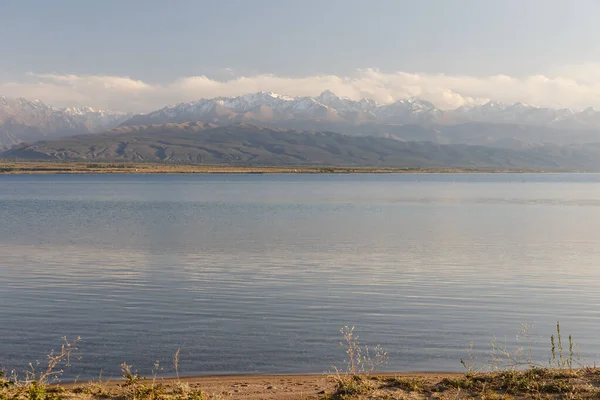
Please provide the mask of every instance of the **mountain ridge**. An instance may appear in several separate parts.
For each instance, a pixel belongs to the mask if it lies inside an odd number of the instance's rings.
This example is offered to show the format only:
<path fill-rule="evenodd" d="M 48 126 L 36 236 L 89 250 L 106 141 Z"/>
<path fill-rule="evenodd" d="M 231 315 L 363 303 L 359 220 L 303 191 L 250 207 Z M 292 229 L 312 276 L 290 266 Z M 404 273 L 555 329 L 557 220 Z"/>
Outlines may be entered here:
<path fill-rule="evenodd" d="M 35 141 L 45 138 L 55 138 L 78 134 L 100 132 L 111 129 L 130 117 L 131 114 L 94 109 L 90 107 L 76 107 L 58 108 L 47 105 L 39 100 L 29 100 L 22 98 L 11 98 L 0 96 L 0 148 L 28 141 Z"/>
<path fill-rule="evenodd" d="M 518 149 L 497 148 L 459 144 L 444 145 L 431 142 L 401 141 L 389 138 L 366 136 L 350 136 L 332 132 L 312 132 L 271 128 L 244 123 L 221 126 L 198 122 L 179 123 L 142 126 L 122 127 L 103 133 L 77 136 L 16 146 L 0 154 L 0 158 L 8 160 L 38 160 L 104 162 L 151 162 L 184 164 L 259 165 L 281 166 L 285 165 L 398 167 L 405 168 L 447 168 L 565 170 L 600 170 L 600 143 L 581 145 L 542 145 Z"/>
<path fill-rule="evenodd" d="M 281 122 L 293 120 L 304 120 L 338 122 L 354 125 L 367 124 L 397 125 L 416 124 L 422 125 L 437 124 L 444 125 L 471 122 L 510 123 L 573 129 L 586 128 L 600 128 L 600 113 L 591 107 L 577 112 L 568 108 L 558 109 L 536 107 L 519 102 L 512 104 L 490 101 L 484 104 L 463 106 L 450 110 L 442 110 L 430 102 L 417 97 L 401 99 L 389 104 L 380 104 L 367 97 L 357 101 L 335 95 L 332 91 L 327 90 L 316 96 L 303 96 L 293 97 L 270 92 L 259 92 L 233 97 L 219 97 L 175 104 L 144 114 L 138 114 L 123 122 L 122 125 L 133 125 L 193 121 L 211 122 L 221 124 L 243 122 Z"/>
<path fill-rule="evenodd" d="M 245 122 L 268 127 L 309 131 L 329 131 L 352 135 L 380 136 L 405 141 L 431 141 L 441 144 L 468 144 L 517 149 L 539 144 L 552 143 L 561 145 L 600 142 L 600 113 L 590 107 L 579 112 L 568 109 L 537 108 L 523 103 L 505 104 L 493 101 L 480 105 L 463 106 L 453 110 L 441 110 L 432 103 L 416 97 L 402 99 L 390 104 L 380 104 L 366 97 L 356 101 L 325 91 L 317 96 L 292 97 L 271 92 L 260 92 L 234 97 L 222 97 L 175 104 L 147 114 L 133 115 L 85 107 L 55 108 L 38 100 L 14 99 L 0 97 L 0 149 L 27 142 L 101 132 L 120 126 L 144 126 L 171 123 L 202 122 L 222 126 Z"/>

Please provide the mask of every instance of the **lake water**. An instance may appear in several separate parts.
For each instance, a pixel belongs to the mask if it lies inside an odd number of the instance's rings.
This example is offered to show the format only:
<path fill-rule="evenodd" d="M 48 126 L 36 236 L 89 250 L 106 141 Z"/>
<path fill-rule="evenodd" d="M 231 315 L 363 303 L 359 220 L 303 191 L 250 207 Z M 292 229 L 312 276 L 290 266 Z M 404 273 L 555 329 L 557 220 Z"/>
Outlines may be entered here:
<path fill-rule="evenodd" d="M 512 346 L 523 323 L 533 324 L 529 336 L 535 356 L 546 362 L 549 356 L 549 338 L 558 319 L 565 335 L 572 332 L 582 356 L 591 363 L 600 359 L 600 174 L 409 174 L 401 175 L 111 175 L 0 176 L 0 365 L 23 370 L 29 361 L 43 360 L 50 349 L 59 348 L 61 336 L 81 336 L 79 360 L 73 362 L 71 376 L 117 376 L 123 360 L 147 374 L 158 359 L 167 374 L 173 374 L 172 355 L 180 347 L 182 375 L 240 373 L 296 373 L 329 371 L 345 359 L 338 329 L 354 324 L 363 344 L 381 344 L 389 353 L 388 370 L 461 370 L 460 359 L 467 357 L 466 347 L 473 341 L 475 355 L 484 362 L 494 334 Z"/>

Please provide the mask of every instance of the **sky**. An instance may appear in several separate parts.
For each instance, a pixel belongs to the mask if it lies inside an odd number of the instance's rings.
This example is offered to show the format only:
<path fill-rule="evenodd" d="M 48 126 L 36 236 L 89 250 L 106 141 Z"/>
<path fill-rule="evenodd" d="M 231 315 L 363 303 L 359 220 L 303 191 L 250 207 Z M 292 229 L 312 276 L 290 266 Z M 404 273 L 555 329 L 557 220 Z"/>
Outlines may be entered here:
<path fill-rule="evenodd" d="M 134 112 L 147 112 L 169 104 L 219 96 L 232 96 L 259 91 L 272 91 L 289 95 L 317 95 L 326 89 L 354 99 L 369 97 L 384 104 L 415 95 L 431 101 L 443 109 L 495 100 L 511 103 L 518 101 L 538 106 L 575 108 L 600 107 L 600 1 L 596 0 L 288 0 L 0 0 L 0 96 L 36 98 L 55 106 L 80 105 Z"/>

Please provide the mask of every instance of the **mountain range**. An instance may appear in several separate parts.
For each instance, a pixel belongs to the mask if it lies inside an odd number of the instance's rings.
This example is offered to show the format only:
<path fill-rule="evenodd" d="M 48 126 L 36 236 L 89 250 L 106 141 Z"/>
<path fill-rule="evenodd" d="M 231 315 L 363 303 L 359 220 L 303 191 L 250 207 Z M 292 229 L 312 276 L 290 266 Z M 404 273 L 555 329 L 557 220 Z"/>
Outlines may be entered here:
<path fill-rule="evenodd" d="M 28 100 L 21 98 L 12 98 L 0 97 L 0 148 L 24 142 L 30 142 L 48 138 L 56 138 L 73 135 L 95 133 L 110 130 L 132 116 L 126 113 L 97 110 L 90 107 L 55 108 L 47 105 L 38 100 Z"/>
<path fill-rule="evenodd" d="M 430 102 L 417 98 L 402 99 L 390 104 L 379 104 L 372 100 L 366 98 L 356 101 L 336 95 L 330 91 L 326 91 L 315 97 L 291 97 L 269 92 L 260 92 L 231 98 L 221 97 L 177 104 L 146 114 L 135 115 L 131 119 L 124 121 L 122 125 L 140 125 L 197 121 L 221 124 L 245 122 L 254 123 L 288 123 L 292 121 L 338 123 L 336 124 L 366 126 L 374 124 L 381 125 L 438 125 L 459 124 L 471 122 L 504 123 L 574 129 L 591 128 L 600 128 L 600 112 L 590 108 L 578 112 L 568 109 L 539 108 L 521 103 L 517 103 L 509 105 L 493 101 L 481 105 L 463 106 L 453 110 L 442 110 Z"/>
<path fill-rule="evenodd" d="M 572 170 L 600 170 L 600 113 L 590 108 L 580 111 L 532 107 L 521 103 L 506 105 L 495 102 L 443 111 L 424 99 L 412 98 L 381 105 L 370 99 L 355 101 L 326 91 L 315 97 L 291 97 L 268 92 L 261 92 L 235 97 L 221 97 L 177 104 L 146 114 L 133 115 L 89 108 L 56 108 L 35 100 L 0 98 L 0 158 L 38 160 L 126 161 L 147 162 L 281 165 L 344 165 L 409 167 Z"/>
<path fill-rule="evenodd" d="M 326 91 L 315 97 L 292 97 L 269 92 L 259 92 L 236 97 L 221 97 L 177 104 L 145 114 L 132 115 L 127 113 L 98 110 L 89 107 L 71 108 L 56 108 L 35 100 L 0 98 L 0 148 L 26 142 L 107 131 L 118 126 L 132 126 L 192 122 L 205 122 L 221 126 L 243 122 L 275 128 L 314 131 L 328 131 L 351 135 L 372 135 L 407 141 L 431 141 L 442 144 L 468 144 L 515 148 L 541 143 L 562 144 L 600 142 L 600 113 L 591 108 L 580 111 L 534 107 L 520 103 L 508 105 L 493 101 L 481 105 L 465 106 L 452 110 L 442 110 L 430 102 L 417 98 L 402 99 L 390 104 L 381 104 L 366 98 L 356 101 Z"/>

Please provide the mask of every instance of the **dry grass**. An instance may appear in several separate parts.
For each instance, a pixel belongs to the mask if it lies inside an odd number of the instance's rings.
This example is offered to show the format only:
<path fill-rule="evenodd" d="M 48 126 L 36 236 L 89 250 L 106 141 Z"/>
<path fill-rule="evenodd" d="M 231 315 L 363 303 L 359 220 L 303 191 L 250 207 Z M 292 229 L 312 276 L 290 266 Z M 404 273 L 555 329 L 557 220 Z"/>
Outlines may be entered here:
<path fill-rule="evenodd" d="M 51 369 L 49 376 L 46 370 L 33 381 L 29 375 L 22 380 L 14 373 L 8 376 L 4 371 L 0 372 L 0 400 L 122 400 L 219 400 L 221 396 L 208 393 L 198 388 L 193 388 L 188 384 L 180 379 L 165 381 L 156 377 L 148 378 L 142 376 L 127 363 L 121 363 L 122 380 L 116 382 L 104 381 L 100 379 L 83 383 L 71 384 L 64 386 L 58 383 L 52 383 L 45 377 L 50 376 L 58 378 L 63 371 Z M 59 362 L 53 365 L 54 368 L 65 362 L 65 358 L 60 358 Z"/>
<path fill-rule="evenodd" d="M 329 393 L 320 395 L 312 394 L 299 395 L 293 399 L 350 400 L 434 399 L 503 399 L 507 400 L 536 399 L 600 399 L 600 368 L 585 368 L 569 370 L 561 370 L 554 368 L 533 368 L 522 371 L 508 371 L 471 374 L 467 373 L 443 378 L 425 374 L 421 376 L 353 375 L 337 383 L 336 388 Z M 112 382 L 100 380 L 77 384 L 62 385 L 39 384 L 35 382 L 24 385 L 12 382 L 5 377 L 0 379 L 0 399 L 5 400 L 213 400 L 231 398 L 244 398 L 244 394 L 225 393 L 210 393 L 202 388 L 191 385 L 185 380 L 166 380 L 140 377 L 135 371 L 128 371 L 121 380 Z M 252 397 L 252 399 L 266 398 L 269 391 L 265 390 L 265 397 Z M 269 399 L 278 398 L 271 395 Z"/>
<path fill-rule="evenodd" d="M 323 400 L 421 399 L 558 399 L 600 399 L 600 368 L 586 368 L 567 370 L 552 368 L 532 368 L 522 371 L 507 370 L 499 372 L 470 374 L 466 373 L 458 377 L 438 379 L 427 377 L 400 377 L 356 376 L 342 384 L 338 384 L 335 392 L 324 396 Z"/>
<path fill-rule="evenodd" d="M 350 359 L 345 361 L 348 367 L 344 375 L 336 374 L 333 378 L 336 382 L 336 391 L 325 396 L 321 400 L 422 399 L 566 399 L 600 399 L 600 369 L 588 367 L 573 368 L 574 363 L 578 358 L 574 350 L 575 346 L 573 339 L 569 334 L 567 343 L 563 340 L 560 324 L 556 324 L 556 333 L 550 336 L 550 358 L 548 364 L 543 366 L 534 362 L 531 349 L 532 345 L 527 333 L 529 326 L 524 324 L 516 340 L 525 340 L 525 345 L 518 344 L 516 348 L 510 348 L 505 341 L 501 342 L 494 338 L 492 342 L 489 364 L 480 368 L 489 372 L 476 372 L 475 364 L 472 358 L 460 361 L 467 370 L 464 374 L 438 379 L 424 375 L 411 377 L 401 376 L 371 376 L 373 369 L 365 372 L 354 366 L 361 363 L 360 347 L 353 335 L 354 330 L 346 327 L 341 331 L 346 339 L 347 353 Z"/>
<path fill-rule="evenodd" d="M 335 368 L 335 373 L 330 376 L 333 389 L 328 393 L 303 394 L 299 397 L 286 396 L 285 399 L 358 400 L 424 399 L 478 399 L 482 400 L 561 399 L 600 399 L 600 369 L 593 367 L 572 368 L 575 357 L 573 341 L 571 337 L 564 344 L 560 327 L 557 323 L 556 332 L 550 339 L 550 359 L 546 366 L 534 365 L 529 352 L 519 347 L 514 352 L 493 342 L 492 350 L 495 355 L 494 364 L 499 360 L 510 363 L 503 369 L 496 370 L 496 363 L 489 372 L 476 372 L 469 370 L 463 374 L 440 376 L 428 374 L 401 375 L 377 374 L 376 369 L 387 361 L 387 353 L 378 346 L 371 348 L 360 344 L 352 326 L 341 328 L 346 356 L 345 368 Z M 156 360 L 151 378 L 140 375 L 132 366 L 126 363 L 121 363 L 121 380 L 111 382 L 100 379 L 78 384 L 61 385 L 57 383 L 64 369 L 70 365 L 70 361 L 77 358 L 77 340 L 71 341 L 64 338 L 60 351 L 49 353 L 46 363 L 30 363 L 27 371 L 20 376 L 14 372 L 0 371 L 0 400 L 215 400 L 224 398 L 224 393 L 229 398 L 244 398 L 248 393 L 235 396 L 230 392 L 212 393 L 179 378 L 179 349 L 174 355 L 172 361 L 176 377 L 172 379 L 162 379 L 157 377 L 162 368 Z M 263 391 L 246 398 L 257 399 L 280 399 L 267 391 L 273 387 L 266 387 Z"/>

